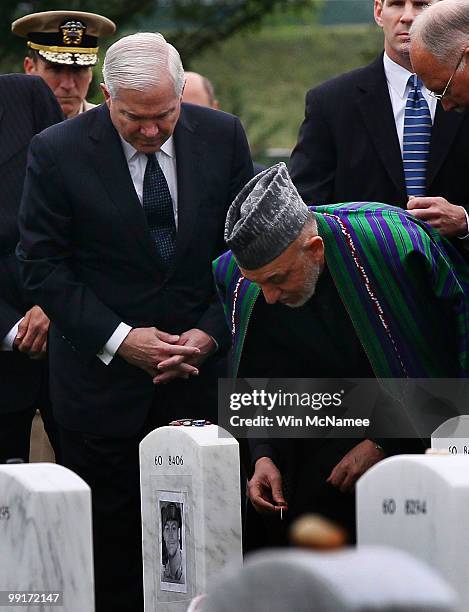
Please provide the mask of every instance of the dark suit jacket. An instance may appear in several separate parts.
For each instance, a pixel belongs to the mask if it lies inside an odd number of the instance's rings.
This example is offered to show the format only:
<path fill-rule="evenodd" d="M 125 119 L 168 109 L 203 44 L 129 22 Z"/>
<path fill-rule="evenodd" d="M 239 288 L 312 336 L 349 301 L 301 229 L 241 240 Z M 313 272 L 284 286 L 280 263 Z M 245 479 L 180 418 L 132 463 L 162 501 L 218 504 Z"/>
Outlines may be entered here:
<path fill-rule="evenodd" d="M 290 173 L 299 193 L 307 203 L 320 204 L 354 201 L 378 201 L 406 208 L 407 201 L 401 153 L 381 55 L 371 64 L 326 82 L 307 92 L 305 119 L 300 129 L 298 142 L 290 159 Z M 449 202 L 469 208 L 469 183 L 466 176 L 469 150 L 469 116 L 446 111 L 438 103 L 432 132 L 431 149 L 427 177 L 427 195 L 445 197 Z"/>
<path fill-rule="evenodd" d="M 57 420 L 68 429 L 118 437 L 135 434 L 142 426 L 155 394 L 180 399 L 176 416 L 189 416 L 190 405 L 201 401 L 204 391 L 216 387 L 216 362 L 222 350 L 204 364 L 200 377 L 155 388 L 148 374 L 124 361 L 117 354 L 107 367 L 95 356 L 122 320 L 133 327 L 153 326 L 176 334 L 194 327 L 204 330 L 218 341 L 221 349 L 229 344 L 229 335 L 213 284 L 210 262 L 223 250 L 223 230 L 227 207 L 252 174 L 252 164 L 245 135 L 238 119 L 229 114 L 184 104 L 174 133 L 178 176 L 178 227 L 175 260 L 166 278 L 162 273 L 142 208 L 135 191 L 118 134 L 112 124 L 107 107 L 103 105 L 61 125 L 55 126 L 33 140 L 20 217 L 21 240 L 18 249 L 25 285 L 53 322 L 50 335 L 51 393 Z"/>
<path fill-rule="evenodd" d="M 33 304 L 23 290 L 14 251 L 18 240 L 17 217 L 25 175 L 28 146 L 33 136 L 52 124 L 63 120 L 63 115 L 55 97 L 41 78 L 22 75 L 0 75 L 0 182 L 1 188 L 0 221 L 0 339 L 3 339 L 8 332 Z M 24 355 L 14 352 L 0 352 L 0 412 L 10 412 L 17 411 L 31 404 L 37 395 L 40 379 L 44 364 L 32 361 Z"/>

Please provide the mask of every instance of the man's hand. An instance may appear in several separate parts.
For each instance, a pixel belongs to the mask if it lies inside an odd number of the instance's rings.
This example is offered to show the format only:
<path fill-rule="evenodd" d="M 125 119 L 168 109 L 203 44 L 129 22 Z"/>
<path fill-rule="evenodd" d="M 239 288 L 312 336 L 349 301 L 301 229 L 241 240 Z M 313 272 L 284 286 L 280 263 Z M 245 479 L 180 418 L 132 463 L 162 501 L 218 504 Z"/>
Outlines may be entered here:
<path fill-rule="evenodd" d="M 136 328 L 132 329 L 118 348 L 117 353 L 129 363 L 142 369 L 148 373 L 154 378 L 158 373 L 157 367 L 159 363 L 166 360 L 174 355 L 181 356 L 182 359 L 187 359 L 198 354 L 199 349 L 196 347 L 181 345 L 177 344 L 180 339 L 179 335 L 174 335 L 164 332 L 153 327 L 147 328 Z"/>
<path fill-rule="evenodd" d="M 262 457 L 256 461 L 254 474 L 248 484 L 248 496 L 251 502 L 257 511 L 261 513 L 270 513 L 279 512 L 281 508 L 286 511 L 287 505 L 283 495 L 282 484 L 282 478 L 279 470 L 270 458 L 266 457 Z"/>
<path fill-rule="evenodd" d="M 159 363 L 158 368 L 158 375 L 154 377 L 153 383 L 157 384 L 166 383 L 175 378 L 189 378 L 189 376 L 198 374 L 198 369 L 201 365 L 215 349 L 216 346 L 214 340 L 205 332 L 199 329 L 194 328 L 182 333 L 177 345 L 197 347 L 200 352 L 187 358 L 182 355 L 175 355 Z"/>
<path fill-rule="evenodd" d="M 376 463 L 383 459 L 385 455 L 383 451 L 376 447 L 376 444 L 370 440 L 364 440 L 351 449 L 334 468 L 326 481 L 338 488 L 344 493 L 351 490 L 360 476 Z"/>
<path fill-rule="evenodd" d="M 414 197 L 409 200 L 407 204 L 407 208 L 410 213 L 416 217 L 426 222 L 438 231 L 442 236 L 451 237 L 462 237 L 469 233 L 465 212 L 462 206 L 452 204 L 442 197 Z"/>
<path fill-rule="evenodd" d="M 24 317 L 18 326 L 18 332 L 14 341 L 14 346 L 20 351 L 27 354 L 31 359 L 39 359 L 45 356 L 47 348 L 47 337 L 50 321 L 42 309 L 38 306 L 34 306 L 27 311 Z"/>

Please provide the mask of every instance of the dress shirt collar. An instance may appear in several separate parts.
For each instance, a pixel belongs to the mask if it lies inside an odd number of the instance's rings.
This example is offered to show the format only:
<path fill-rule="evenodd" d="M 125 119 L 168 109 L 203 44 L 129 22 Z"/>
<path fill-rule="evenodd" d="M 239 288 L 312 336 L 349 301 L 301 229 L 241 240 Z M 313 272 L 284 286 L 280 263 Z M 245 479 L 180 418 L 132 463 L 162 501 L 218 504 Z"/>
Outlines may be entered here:
<path fill-rule="evenodd" d="M 132 145 L 122 138 L 119 133 L 127 163 L 129 163 L 133 157 L 140 155 L 139 153 Z M 161 146 L 160 151 L 166 155 L 171 158 L 175 158 L 174 141 L 173 136 L 169 136 L 171 137 Z"/>
<path fill-rule="evenodd" d="M 388 55 L 385 52 L 383 60 L 386 78 L 390 86 L 399 97 L 404 100 L 408 94 L 407 86 L 409 78 L 412 74 L 411 72 L 390 59 Z"/>

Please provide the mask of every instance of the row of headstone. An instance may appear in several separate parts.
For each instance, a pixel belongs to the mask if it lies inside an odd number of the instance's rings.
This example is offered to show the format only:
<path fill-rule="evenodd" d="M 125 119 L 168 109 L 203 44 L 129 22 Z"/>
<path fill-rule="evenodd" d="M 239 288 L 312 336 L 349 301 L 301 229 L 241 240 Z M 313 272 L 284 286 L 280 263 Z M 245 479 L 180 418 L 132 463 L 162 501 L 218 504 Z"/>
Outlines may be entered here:
<path fill-rule="evenodd" d="M 141 443 L 141 475 L 145 608 L 147 612 L 185 611 L 194 596 L 207 590 L 213 577 L 229 562 L 242 564 L 239 458 L 238 443 L 228 434 L 220 435 L 217 425 L 164 427 L 150 433 Z M 22 605 L 28 610 L 54 610 L 58 605 L 68 612 L 94 612 L 91 507 L 91 493 L 89 487 L 73 472 L 55 464 L 0 465 L 0 610 L 9 610 L 11 605 Z"/>
<path fill-rule="evenodd" d="M 242 570 L 238 443 L 215 425 L 181 426 L 162 427 L 148 435 L 140 446 L 143 536 L 145 612 L 184 612 L 195 596 L 212 590 L 212 582 L 223 567 L 230 563 L 247 578 L 252 574 L 250 569 Z M 90 489 L 80 478 L 65 468 L 52 464 L 0 465 L 0 610 L 21 604 L 28 610 L 50 610 L 60 605 L 69 612 L 94 612 Z M 462 600 L 463 610 L 469 609 L 469 538 L 464 520 L 469 500 L 469 473 L 464 448 L 469 446 L 469 416 L 446 424 L 435 433 L 432 446 L 445 449 L 449 456 L 400 456 L 379 462 L 357 484 L 359 545 L 378 544 L 401 548 L 433 566 L 454 586 Z M 295 575 L 307 580 L 308 567 L 320 575 L 323 561 L 304 563 L 295 557 L 283 568 L 290 584 L 302 582 Z M 347 575 L 355 586 L 360 583 L 352 568 L 362 566 L 362 561 L 352 561 L 345 557 L 330 557 L 325 564 L 334 575 Z M 375 586 L 369 595 L 385 597 L 387 585 L 368 576 L 366 584 Z M 388 553 L 383 575 L 392 576 L 404 562 L 392 563 Z M 274 588 L 276 582 L 265 568 L 259 570 L 259 579 L 265 580 L 265 589 Z M 434 608 L 394 608 L 409 609 L 446 610 L 436 590 L 431 593 Z M 336 609 L 359 609 L 352 600 L 347 608 L 343 594 L 338 594 Z M 303 585 L 322 592 L 321 580 Z M 363 586 L 362 598 L 365 603 L 367 589 Z M 405 594 L 411 604 L 416 599 Z M 275 611 L 274 603 L 265 610 Z"/>

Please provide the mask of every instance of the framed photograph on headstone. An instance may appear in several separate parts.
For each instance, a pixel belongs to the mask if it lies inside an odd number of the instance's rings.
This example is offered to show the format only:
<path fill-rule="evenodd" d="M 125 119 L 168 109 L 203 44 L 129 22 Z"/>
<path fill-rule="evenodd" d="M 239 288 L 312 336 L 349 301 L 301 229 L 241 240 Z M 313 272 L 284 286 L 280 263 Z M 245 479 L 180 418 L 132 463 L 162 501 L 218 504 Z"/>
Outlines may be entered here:
<path fill-rule="evenodd" d="M 179 492 L 159 491 L 157 495 L 157 508 L 161 527 L 159 531 L 159 548 L 161 557 L 160 562 L 161 571 L 160 576 L 160 591 L 167 591 L 187 593 L 186 549 L 185 514 L 187 506 L 184 493 Z"/>

